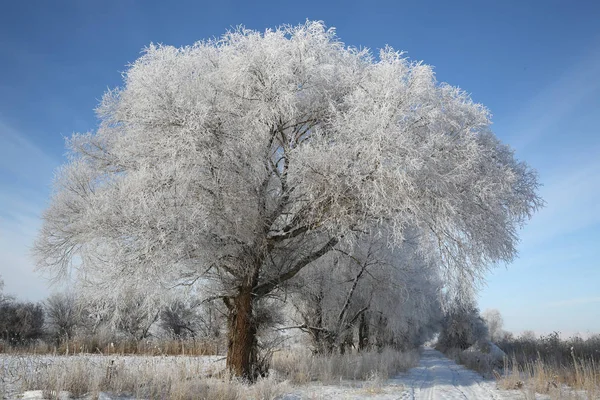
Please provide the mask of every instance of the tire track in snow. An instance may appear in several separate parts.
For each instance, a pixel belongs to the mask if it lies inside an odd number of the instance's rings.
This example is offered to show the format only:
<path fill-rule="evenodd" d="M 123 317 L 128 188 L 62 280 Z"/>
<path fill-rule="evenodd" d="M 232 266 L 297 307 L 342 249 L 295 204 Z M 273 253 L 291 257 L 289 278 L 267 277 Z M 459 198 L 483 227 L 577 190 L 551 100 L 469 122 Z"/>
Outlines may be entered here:
<path fill-rule="evenodd" d="M 400 400 L 499 400 L 503 397 L 498 393 L 494 393 L 495 389 L 494 383 L 485 381 L 476 373 L 456 364 L 441 353 L 430 348 L 425 348 L 418 367 L 412 369 L 404 375 L 394 380 L 407 388 L 400 396 Z"/>

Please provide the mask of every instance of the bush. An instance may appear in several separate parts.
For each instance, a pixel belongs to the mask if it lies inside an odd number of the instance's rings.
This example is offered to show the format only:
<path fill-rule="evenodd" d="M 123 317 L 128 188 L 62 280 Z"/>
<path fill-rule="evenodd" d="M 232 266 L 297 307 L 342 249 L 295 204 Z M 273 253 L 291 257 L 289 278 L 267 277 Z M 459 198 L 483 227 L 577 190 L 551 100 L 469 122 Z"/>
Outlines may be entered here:
<path fill-rule="evenodd" d="M 586 339 L 575 336 L 562 340 L 558 332 L 536 338 L 533 334 L 522 335 L 516 339 L 508 337 L 498 343 L 509 356 L 505 361 L 504 372 L 500 378 L 500 387 L 507 389 L 526 389 L 534 392 L 550 394 L 552 398 L 563 398 L 566 385 L 573 389 L 584 391 L 583 398 L 596 399 L 600 394 L 600 335 L 596 335 Z"/>
<path fill-rule="evenodd" d="M 442 325 L 436 346 L 438 350 L 445 352 L 451 349 L 459 349 L 464 350 L 477 343 L 482 343 L 486 340 L 488 333 L 484 320 L 479 315 L 479 310 L 474 306 L 462 306 L 449 310 L 444 317 L 442 321 Z"/>
<path fill-rule="evenodd" d="M 25 346 L 30 344 L 34 341 L 43 337 L 44 333 L 43 327 L 44 323 L 44 313 L 41 305 L 27 302 L 18 302 L 11 299 L 6 299 L 0 303 L 0 338 L 6 343 L 12 346 Z"/>

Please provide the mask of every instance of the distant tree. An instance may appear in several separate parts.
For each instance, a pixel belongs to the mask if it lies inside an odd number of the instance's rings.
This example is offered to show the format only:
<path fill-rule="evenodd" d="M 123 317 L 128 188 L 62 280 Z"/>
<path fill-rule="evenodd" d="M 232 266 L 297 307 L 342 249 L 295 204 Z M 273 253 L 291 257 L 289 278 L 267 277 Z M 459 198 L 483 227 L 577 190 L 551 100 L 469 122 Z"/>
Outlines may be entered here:
<path fill-rule="evenodd" d="M 535 341 L 538 336 L 534 331 L 530 330 L 524 330 L 519 337 L 521 340 L 526 341 Z"/>
<path fill-rule="evenodd" d="M 176 338 L 195 337 L 198 330 L 199 317 L 193 307 L 191 307 L 180 300 L 176 300 L 170 305 L 163 309 L 160 314 L 160 323 L 161 328 Z"/>
<path fill-rule="evenodd" d="M 503 328 L 503 319 L 498 309 L 488 309 L 483 312 L 482 317 L 486 323 L 490 338 L 491 342 L 496 342 L 502 339 L 503 333 L 502 326 Z"/>
<path fill-rule="evenodd" d="M 457 304 L 452 306 L 446 313 L 442 321 L 441 330 L 439 334 L 437 347 L 444 351 L 451 348 L 466 349 L 475 344 L 486 340 L 488 333 L 486 325 L 477 308 L 472 302 L 465 304 Z"/>
<path fill-rule="evenodd" d="M 146 297 L 133 293 L 129 293 L 126 297 L 122 298 L 120 302 L 114 305 L 112 318 L 114 319 L 117 330 L 126 335 L 127 339 L 132 339 L 138 341 L 149 337 L 151 327 L 158 319 L 160 315 L 160 309 L 147 307 L 149 304 Z"/>
<path fill-rule="evenodd" d="M 326 353 L 337 350 L 343 353 L 349 345 L 362 350 L 375 346 L 381 348 L 385 346 L 408 347 L 421 344 L 435 331 L 432 327 L 440 316 L 437 292 L 441 289 L 438 269 L 416 252 L 414 247 L 408 243 L 391 249 L 379 235 L 370 235 L 359 239 L 350 249 L 341 246 L 300 273 L 292 286 L 293 301 L 301 323 L 297 327 L 310 334 L 313 350 L 317 353 Z M 331 265 L 327 269 L 322 263 Z"/>
<path fill-rule="evenodd" d="M 72 338 L 74 334 L 75 329 L 81 321 L 81 309 L 77 303 L 75 296 L 71 293 L 55 293 L 48 298 L 44 303 L 44 307 L 46 315 L 46 322 L 49 328 L 49 332 L 54 338 L 58 342 Z"/>
<path fill-rule="evenodd" d="M 44 334 L 43 326 L 44 324 L 44 313 L 41 305 L 28 302 L 18 302 L 13 299 L 8 299 L 0 303 L 0 335 L 7 343 L 17 346 L 27 344 L 34 340 L 42 338 Z"/>
<path fill-rule="evenodd" d="M 101 120 L 97 132 L 71 137 L 69 161 L 57 174 L 54 193 L 35 247 L 38 265 L 63 277 L 75 260 L 89 291 L 103 292 L 106 297 L 128 289 L 147 294 L 196 284 L 211 288 L 205 295 L 222 300 L 228 311 L 228 342 L 227 365 L 233 374 L 255 379 L 257 333 L 254 307 L 307 267 L 344 242 L 352 242 L 363 232 L 383 223 L 392 228 L 385 238 L 391 247 L 402 242 L 407 226 L 419 230 L 421 252 L 441 260 L 451 276 L 480 277 L 490 262 L 511 261 L 516 252 L 517 230 L 541 204 L 536 174 L 490 132 L 490 113 L 458 88 L 436 82 L 432 67 L 408 60 L 389 47 L 374 56 L 366 50 L 345 47 L 331 30 L 316 21 L 295 27 L 285 26 L 261 33 L 241 28 L 222 37 L 181 48 L 151 45 L 124 75 L 124 87 L 107 93 L 97 111 Z"/>

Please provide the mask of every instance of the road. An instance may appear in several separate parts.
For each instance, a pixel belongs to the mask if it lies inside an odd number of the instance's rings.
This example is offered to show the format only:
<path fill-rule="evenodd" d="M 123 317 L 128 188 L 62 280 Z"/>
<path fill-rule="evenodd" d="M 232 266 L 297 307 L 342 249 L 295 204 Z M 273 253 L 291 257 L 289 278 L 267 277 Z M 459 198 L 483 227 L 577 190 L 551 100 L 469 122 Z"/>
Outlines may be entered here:
<path fill-rule="evenodd" d="M 431 348 L 425 348 L 418 367 L 412 369 L 406 374 L 397 378 L 396 382 L 403 385 L 405 389 L 400 398 L 404 400 L 458 400 L 497 400 L 506 399 L 496 390 L 493 382 L 485 381 L 476 373 L 456 364 L 441 353 Z"/>

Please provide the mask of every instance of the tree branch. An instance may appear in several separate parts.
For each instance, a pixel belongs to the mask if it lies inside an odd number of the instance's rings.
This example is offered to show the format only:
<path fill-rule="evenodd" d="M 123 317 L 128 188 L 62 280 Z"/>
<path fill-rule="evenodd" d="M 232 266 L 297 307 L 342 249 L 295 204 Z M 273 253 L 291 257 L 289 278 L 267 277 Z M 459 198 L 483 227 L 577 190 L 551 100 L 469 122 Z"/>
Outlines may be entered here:
<path fill-rule="evenodd" d="M 291 239 L 299 235 L 308 231 L 308 226 L 304 226 L 291 230 L 286 231 L 284 227 L 283 233 L 274 234 L 269 236 L 268 239 L 277 242 L 289 239 Z"/>
<path fill-rule="evenodd" d="M 258 298 L 262 297 L 270 292 L 280 284 L 292 278 L 303 268 L 312 262 L 318 259 L 335 247 L 340 240 L 337 238 L 331 238 L 325 245 L 318 250 L 303 258 L 290 269 L 286 272 L 277 277 L 255 287 L 253 291 L 254 295 Z"/>

